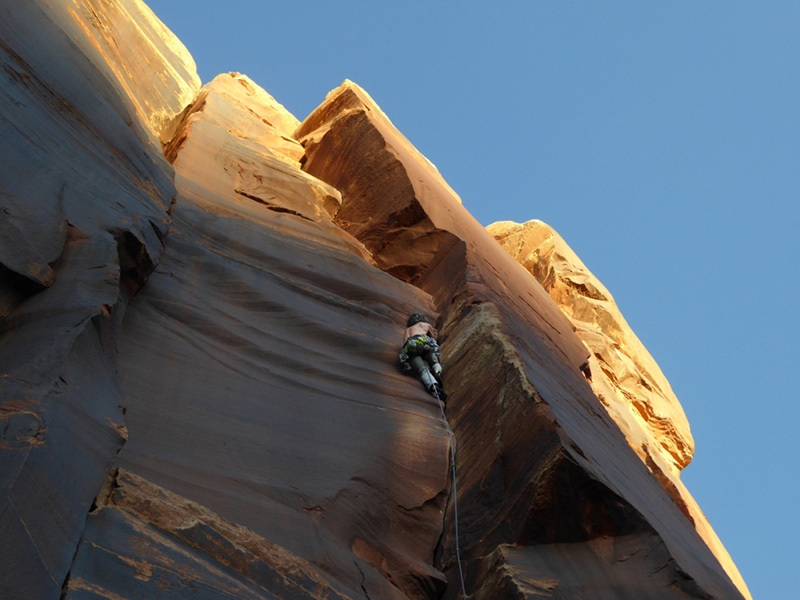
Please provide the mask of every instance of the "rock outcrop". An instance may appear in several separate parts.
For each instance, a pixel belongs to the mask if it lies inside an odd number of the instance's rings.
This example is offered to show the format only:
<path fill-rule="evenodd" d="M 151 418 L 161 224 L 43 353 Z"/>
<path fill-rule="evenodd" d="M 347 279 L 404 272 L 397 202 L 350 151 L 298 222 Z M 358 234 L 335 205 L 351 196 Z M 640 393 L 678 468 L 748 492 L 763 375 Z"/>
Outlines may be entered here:
<path fill-rule="evenodd" d="M 626 437 L 628 443 L 658 479 L 704 539 L 733 579 L 741 579 L 732 560 L 691 495 L 679 478 L 680 470 L 689 464 L 694 450 L 694 443 L 686 417 L 667 380 L 654 360 L 624 319 L 609 291 L 588 269 L 557 232 L 541 221 L 532 220 L 523 224 L 506 221 L 493 223 L 487 229 L 523 267 L 533 275 L 572 322 L 578 335 L 591 353 L 585 372 L 595 393 Z"/>
<path fill-rule="evenodd" d="M 540 221 L 533 220 L 523 224 L 499 221 L 486 228 L 526 270 L 530 272 L 571 320 L 578 335 L 590 351 L 588 372 L 593 389 L 628 438 L 630 446 L 647 462 L 656 462 L 663 471 L 678 474 L 691 460 L 695 446 L 686 417 L 668 382 L 658 366 L 628 325 L 607 289 L 590 272 L 561 237 L 551 228 Z"/>
<path fill-rule="evenodd" d="M 463 587 L 471 598 L 749 598 L 745 585 L 687 501 L 676 472 L 689 458 L 691 441 L 676 400 L 669 417 L 683 438 L 619 418 L 620 403 L 588 381 L 580 367 L 603 352 L 587 350 L 573 323 L 540 283 L 469 214 L 432 164 L 409 143 L 361 88 L 347 81 L 301 123 L 255 83 L 239 73 L 223 74 L 201 88 L 188 52 L 139 0 L 36 0 L 0 9 L 0 129 L 2 140 L 0 279 L 0 596 L 7 598 L 458 598 Z M 455 491 L 450 476 L 450 439 L 438 404 L 396 366 L 405 317 L 412 311 L 424 311 L 438 320 L 448 392 L 447 418 L 457 441 Z M 633 388 L 624 388 L 642 405 L 656 405 Z"/>

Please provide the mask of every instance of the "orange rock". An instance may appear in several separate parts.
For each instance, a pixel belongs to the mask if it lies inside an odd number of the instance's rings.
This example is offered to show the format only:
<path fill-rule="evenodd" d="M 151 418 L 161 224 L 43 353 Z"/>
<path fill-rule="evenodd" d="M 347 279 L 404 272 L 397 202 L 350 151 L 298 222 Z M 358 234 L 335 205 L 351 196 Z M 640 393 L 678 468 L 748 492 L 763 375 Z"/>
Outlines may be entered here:
<path fill-rule="evenodd" d="M 644 460 L 657 463 L 662 471 L 675 475 L 690 462 L 694 448 L 694 443 L 684 411 L 659 367 L 628 325 L 607 289 L 592 274 L 557 233 L 540 221 L 533 220 L 522 224 L 505 221 L 492 224 L 486 228 L 519 263 L 531 273 L 570 319 L 590 352 L 591 385 L 614 419 L 626 435 L 630 445 Z"/>
<path fill-rule="evenodd" d="M 218 595 L 245 598 L 455 598 L 459 595 L 458 554 L 467 577 L 463 584 L 471 598 L 559 595 L 653 598 L 747 597 L 746 588 L 676 478 L 653 448 L 643 462 L 579 369 L 589 354 L 575 327 L 541 285 L 472 218 L 433 165 L 412 146 L 364 91 L 347 81 L 301 124 L 246 76 L 223 74 L 201 90 L 189 55 L 138 0 L 35 0 L 6 11 L 0 25 L 4 84 L 0 93 L 10 231 L 0 255 L 3 264 L 0 409 L 0 596 L 28 598 Z M 450 497 L 449 440 L 436 402 L 396 366 L 405 317 L 413 310 L 438 320 L 448 399 L 447 416 L 456 436 L 458 514 Z"/>
<path fill-rule="evenodd" d="M 738 587 L 746 592 L 746 587 L 732 560 L 688 490 L 679 479 L 680 470 L 689 464 L 694 450 L 694 443 L 685 414 L 671 387 L 655 361 L 626 322 L 608 290 L 586 267 L 558 233 L 541 221 L 532 220 L 522 224 L 506 221 L 491 224 L 486 228 L 514 258 L 533 275 L 574 324 L 577 333 L 590 351 L 590 382 L 596 394 L 625 435 L 629 445 L 648 466 L 707 543 Z"/>
<path fill-rule="evenodd" d="M 256 218 L 266 210 L 280 211 L 318 222 L 328 222 L 339 208 L 341 200 L 338 190 L 301 171 L 299 160 L 303 153 L 302 146 L 290 136 L 297 123 L 296 119 L 263 90 L 247 78 L 238 74 L 222 74 L 202 88 L 192 107 L 187 110 L 174 138 L 164 148 L 176 171 L 176 184 L 196 189 L 199 196 L 204 196 L 220 211 L 228 207 L 237 211 L 244 209 Z"/>
<path fill-rule="evenodd" d="M 367 589 L 375 597 L 393 598 L 434 596 L 444 585 L 444 577 L 431 563 L 440 534 L 447 483 L 447 438 L 436 415 L 439 408 L 421 387 L 398 371 L 397 354 L 408 307 L 431 308 L 426 294 L 376 269 L 362 244 L 332 221 L 341 197 L 336 189 L 301 170 L 299 162 L 287 155 L 293 146 L 268 121 L 279 111 L 265 92 L 238 75 L 222 75 L 204 87 L 178 132 L 179 144 L 170 145 L 178 194 L 171 210 L 172 223 L 164 256 L 128 310 L 118 347 L 120 383 L 126 398 L 129 439 L 118 459 L 122 469 L 204 508 L 221 518 L 246 526 L 251 543 L 274 547 L 266 559 L 242 556 L 236 532 L 205 520 L 177 542 L 185 569 L 171 573 L 167 581 L 199 588 L 220 584 L 216 573 L 191 567 L 197 560 L 224 566 L 231 577 L 222 589 L 234 596 L 253 581 L 287 597 L 325 598 Z M 124 555 L 130 563 L 171 564 L 173 553 L 137 552 L 141 538 L 124 527 L 112 505 L 91 518 L 91 543 L 83 545 L 73 573 L 88 585 L 111 553 Z M 136 568 L 111 583 L 101 582 L 109 594 L 141 589 Z M 182 517 L 165 502 L 159 509 L 169 521 Z M 264 576 L 283 555 L 281 571 Z"/>
<path fill-rule="evenodd" d="M 735 568 L 712 543 L 700 537 L 681 494 L 663 485 L 658 469 L 648 471 L 579 370 L 589 354 L 572 325 L 542 287 L 473 220 L 430 162 L 412 147 L 362 89 L 347 81 L 304 121 L 296 134 L 307 150 L 304 169 L 341 190 L 343 201 L 335 221 L 361 241 L 382 269 L 431 293 L 441 315 L 439 328 L 447 378 L 448 412 L 458 443 L 460 515 L 449 512 L 439 560 L 450 582 L 447 597 L 455 599 L 459 585 L 451 558 L 455 553 L 455 518 L 463 531 L 459 546 L 464 558 L 470 596 L 493 598 L 515 586 L 521 593 L 529 581 L 541 581 L 541 592 L 563 586 L 574 594 L 588 593 L 598 581 L 582 580 L 582 572 L 604 573 L 603 588 L 620 594 L 631 585 L 630 575 L 613 567 L 614 558 L 595 540 L 608 537 L 644 553 L 642 581 L 654 584 L 652 592 L 639 591 L 641 597 L 658 596 L 658 585 L 647 576 L 675 562 L 683 579 L 675 584 L 680 598 L 703 593 L 729 598 L 748 593 Z M 688 426 L 677 435 L 656 437 L 638 425 L 630 430 L 655 444 L 653 455 L 663 463 L 661 439 L 677 450 L 674 465 L 687 461 Z M 670 407 L 667 423 L 686 424 L 679 404 Z M 476 575 L 499 569 L 499 559 L 509 578 L 483 579 Z M 492 554 L 505 543 L 517 546 L 519 554 Z M 559 544 L 569 550 L 554 561 L 550 554 Z M 603 293 L 584 277 L 585 288 L 598 297 Z M 645 531 L 656 532 L 656 538 L 635 535 Z M 666 548 L 666 552 L 651 552 L 654 547 Z"/>

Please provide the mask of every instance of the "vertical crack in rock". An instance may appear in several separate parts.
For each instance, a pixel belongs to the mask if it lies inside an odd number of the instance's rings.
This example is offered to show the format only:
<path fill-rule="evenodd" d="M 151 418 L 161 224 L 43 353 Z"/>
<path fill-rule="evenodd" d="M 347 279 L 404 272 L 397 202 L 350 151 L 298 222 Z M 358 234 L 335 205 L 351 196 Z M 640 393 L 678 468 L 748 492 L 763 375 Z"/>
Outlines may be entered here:
<path fill-rule="evenodd" d="M 265 127 L 264 111 L 277 113 L 265 121 L 281 123 L 280 111 L 239 75 L 218 76 L 204 90 L 203 106 L 190 112 L 181 127 L 173 161 L 178 192 L 164 256 L 126 312 L 118 367 L 126 399 L 130 441 L 121 453 L 119 466 L 231 520 L 242 521 L 254 534 L 317 566 L 337 586 L 359 591 L 363 576 L 371 596 L 425 598 L 442 588 L 442 576 L 430 565 L 440 517 L 437 494 L 444 485 L 440 431 L 425 401 L 391 393 L 401 376 L 392 365 L 399 332 L 392 329 L 408 305 L 428 301 L 416 290 L 374 268 L 370 254 L 358 240 L 335 225 L 331 218 L 341 202 L 338 190 L 298 169 L 300 144 Z M 191 545 L 193 560 L 225 563 L 237 554 L 223 543 L 217 550 L 205 543 Z M 87 544 L 74 576 L 87 584 L 97 585 L 91 565 L 105 560 Z M 352 563 L 354 538 L 363 539 L 380 559 L 360 564 L 364 577 Z M 114 519 L 107 529 L 131 541 L 126 524 L 103 508 L 92 521 Z M 127 575 L 109 589 L 123 590 L 139 584 Z M 207 536 L 204 529 L 191 528 L 194 542 Z M 272 136 L 279 148 L 265 147 L 261 136 Z M 202 580 L 194 569 L 190 580 Z"/>
<path fill-rule="evenodd" d="M 174 134 L 163 146 L 163 151 L 166 158 L 170 164 L 174 164 L 181 149 L 188 139 L 189 132 L 187 126 L 192 115 L 203 110 L 205 106 L 208 93 L 202 90 L 191 104 L 190 104 L 175 118 Z"/>
<path fill-rule="evenodd" d="M 602 310 L 611 297 L 585 274 L 540 265 L 553 297 L 466 210 L 432 164 L 401 135 L 363 89 L 347 81 L 302 123 L 253 82 L 239 73 L 224 73 L 202 88 L 189 53 L 141 2 L 31 2 L 9 9 L 0 26 L 0 160 L 9 175 L 0 188 L 0 364 L 0 529 L 0 595 L 7 598 L 171 597 L 455 599 L 460 593 L 453 562 L 457 518 L 470 598 L 581 597 L 602 588 L 608 596 L 747 598 L 746 587 L 676 475 L 692 451 L 678 419 L 641 398 L 668 389 L 640 360 L 615 360 L 576 335 L 586 333 L 558 307 L 563 296 L 579 297 L 580 316 L 591 312 L 617 334 L 622 326 Z M 446 439 L 434 400 L 395 367 L 402 324 L 411 311 L 423 311 L 438 321 L 448 394 L 448 418 L 458 440 L 458 515 L 453 514 Z M 632 432 L 608 417 L 614 390 L 634 382 L 624 399 L 663 444 L 631 445 Z"/>
<path fill-rule="evenodd" d="M 719 564 L 675 504 L 664 500 L 664 489 L 639 460 L 586 382 L 590 354 L 559 307 L 524 269 L 463 211 L 457 198 L 432 166 L 396 130 L 363 90 L 347 81 L 304 121 L 296 133 L 306 150 L 303 169 L 340 189 L 344 201 L 335 221 L 363 242 L 381 269 L 430 293 L 437 306 L 449 397 L 448 413 L 460 445 L 459 504 L 469 583 L 481 597 L 495 597 L 491 586 L 507 584 L 476 579 L 486 557 L 506 542 L 533 552 L 566 543 L 588 549 L 581 559 L 564 561 L 560 571 L 550 571 L 543 581 L 559 581 L 559 590 L 591 564 L 605 565 L 605 558 L 592 550 L 593 539 L 621 539 L 642 534 L 663 537 L 683 568 L 694 570 L 714 593 L 737 595 Z M 600 301 L 608 296 L 590 282 L 575 279 L 570 289 Z M 438 564 L 453 551 L 452 516 L 436 553 Z M 624 589 L 627 574 L 611 570 L 611 585 Z M 451 577 L 445 598 L 455 598 L 457 586 Z M 548 582 L 543 591 L 556 589 Z"/>
<path fill-rule="evenodd" d="M 360 585 L 364 595 L 367 600 L 371 600 L 368 592 L 366 586 L 366 576 L 356 560 L 354 563 L 360 574 L 361 574 L 362 580 Z"/>
<path fill-rule="evenodd" d="M 110 470 L 109 475 L 92 503 L 92 505 L 88 513 L 93 514 L 110 504 L 115 491 L 120 488 L 119 477 L 119 468 L 114 468 Z"/>
<path fill-rule="evenodd" d="M 118 480 L 119 473 L 119 469 L 115 468 L 111 468 L 107 478 L 91 505 L 86 518 L 89 518 L 99 510 L 109 504 L 114 491 L 120 487 Z M 71 583 L 73 576 L 73 571 L 72 567 L 75 563 L 83 542 L 85 529 L 84 528 L 74 550 L 69 570 L 66 575 L 61 586 L 61 600 L 67 600 L 71 587 Z M 117 453 L 121 450 L 122 446 L 120 446 Z"/>

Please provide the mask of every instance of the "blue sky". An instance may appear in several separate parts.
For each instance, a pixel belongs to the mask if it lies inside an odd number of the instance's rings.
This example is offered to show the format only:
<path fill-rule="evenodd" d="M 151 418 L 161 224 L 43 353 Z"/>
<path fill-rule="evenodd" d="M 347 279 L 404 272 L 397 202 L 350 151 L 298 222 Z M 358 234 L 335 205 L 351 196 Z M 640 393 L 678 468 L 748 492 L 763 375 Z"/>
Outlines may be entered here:
<path fill-rule="evenodd" d="M 800 4 L 785 2 L 471 2 L 289 2 L 185 0 L 149 0 L 148 4 L 191 50 L 204 83 L 223 71 L 245 72 L 301 120 L 347 77 L 366 89 L 400 129 L 438 168 L 479 222 L 540 219 L 554 226 L 614 296 L 627 320 L 661 366 L 689 417 L 697 447 L 694 461 L 682 476 L 732 555 L 756 600 L 796 598 L 800 580 L 796 564 L 800 499 L 798 371 L 800 222 Z"/>

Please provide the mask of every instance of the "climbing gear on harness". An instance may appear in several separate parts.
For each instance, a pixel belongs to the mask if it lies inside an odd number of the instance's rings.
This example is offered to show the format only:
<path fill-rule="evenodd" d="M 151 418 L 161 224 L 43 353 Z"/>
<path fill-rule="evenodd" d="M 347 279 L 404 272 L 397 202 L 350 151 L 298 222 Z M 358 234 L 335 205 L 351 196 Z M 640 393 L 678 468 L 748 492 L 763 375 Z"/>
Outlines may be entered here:
<path fill-rule="evenodd" d="M 409 337 L 399 354 L 399 359 L 402 365 L 408 362 L 412 357 L 417 356 L 428 358 L 431 362 L 438 363 L 439 351 L 438 343 L 432 338 L 426 335 L 417 335 Z M 433 356 L 425 357 L 429 354 Z"/>
<path fill-rule="evenodd" d="M 413 349 L 416 354 L 421 354 L 427 352 L 435 351 L 438 352 L 438 344 L 434 339 L 427 335 L 415 335 L 408 338 L 405 345 L 408 349 Z"/>

